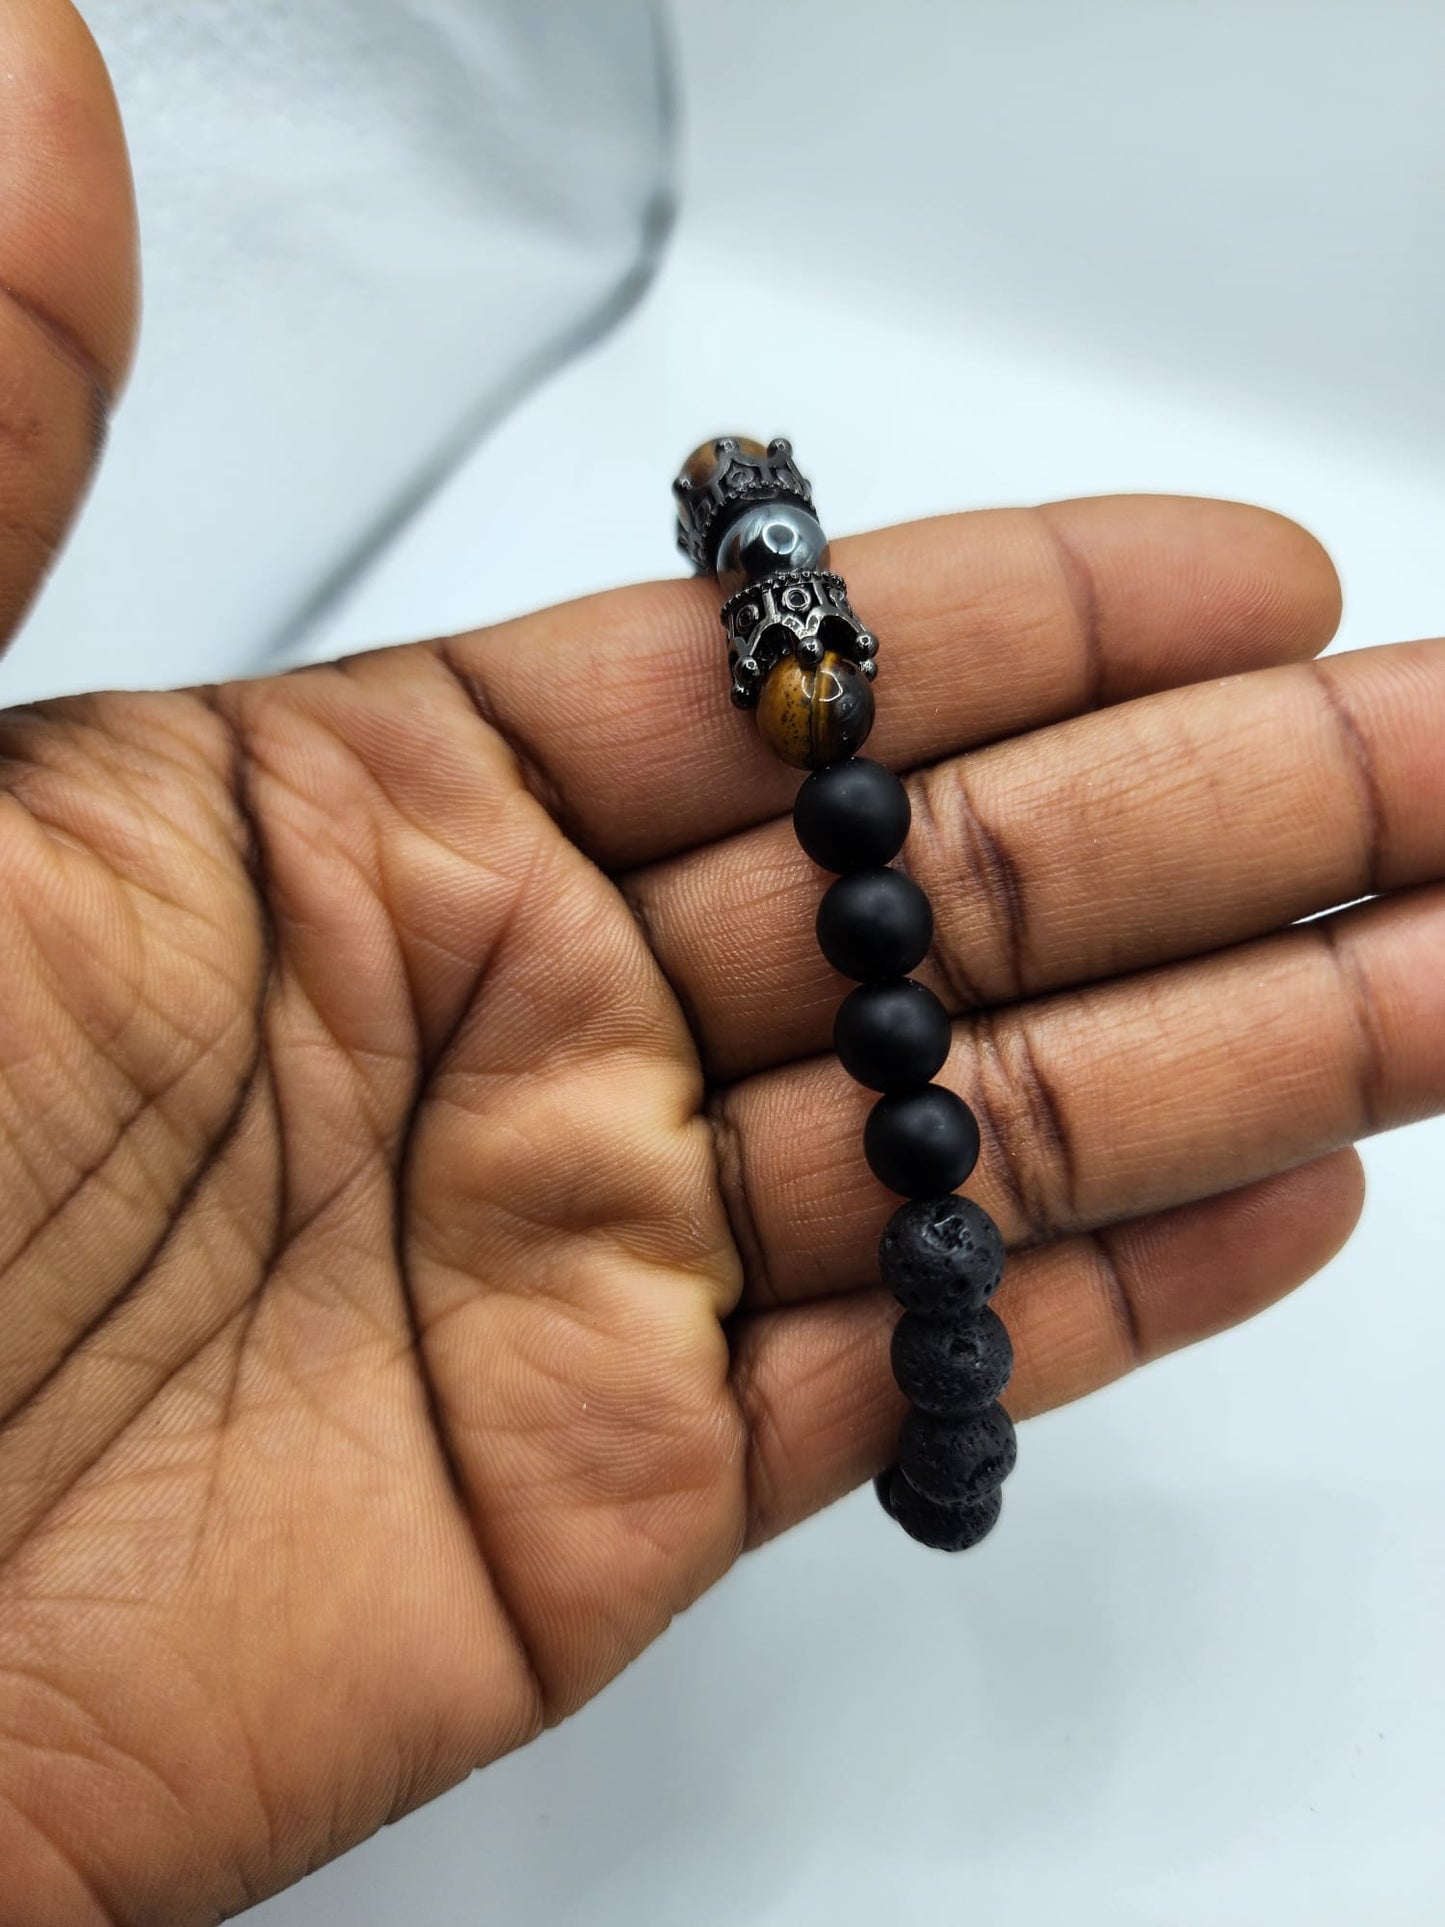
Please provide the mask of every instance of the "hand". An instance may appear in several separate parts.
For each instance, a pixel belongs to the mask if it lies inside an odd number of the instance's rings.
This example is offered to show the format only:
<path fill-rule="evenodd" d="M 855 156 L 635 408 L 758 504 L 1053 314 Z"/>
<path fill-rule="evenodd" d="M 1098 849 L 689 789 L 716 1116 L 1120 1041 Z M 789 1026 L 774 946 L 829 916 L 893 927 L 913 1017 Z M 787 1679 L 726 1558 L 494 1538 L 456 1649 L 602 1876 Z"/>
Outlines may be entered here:
<path fill-rule="evenodd" d="M 224 689 L 60 701 L 0 717 L 0 1854 L 3 1922 L 199 1921 L 241 1908 L 577 1708 L 751 1545 L 852 1488 L 887 1459 L 900 1418 L 872 1252 L 891 1201 L 860 1160 L 866 1096 L 825 1055 L 839 984 L 818 962 L 810 924 L 822 880 L 797 851 L 785 814 L 793 784 L 727 704 L 713 590 L 681 581 L 604 596 L 490 631 Z M 856 603 L 885 639 L 874 753 L 915 774 L 909 858 L 939 912 L 931 979 L 959 1015 L 948 1079 L 978 1108 L 986 1149 L 971 1187 L 1019 1250 L 999 1300 L 1020 1356 L 1009 1408 L 1023 1418 L 1247 1315 L 1315 1270 L 1347 1236 L 1361 1202 L 1354 1138 L 1439 1108 L 1444 1090 L 1445 647 L 1419 643 L 1315 664 L 1339 606 L 1329 561 L 1292 523 L 1233 505 L 1128 498 L 940 520 L 837 545 Z M 101 238 L 55 219 L 0 306 L 0 331 L 41 437 L 0 436 L 0 597 L 13 615 L 34 587 L 36 545 L 13 535 L 20 510 L 61 522 L 79 485 L 91 391 L 120 377 L 131 308 L 119 145 L 98 68 L 70 18 L 41 9 L 46 31 L 18 51 L 90 104 L 70 131 L 84 208 L 110 207 Z"/>

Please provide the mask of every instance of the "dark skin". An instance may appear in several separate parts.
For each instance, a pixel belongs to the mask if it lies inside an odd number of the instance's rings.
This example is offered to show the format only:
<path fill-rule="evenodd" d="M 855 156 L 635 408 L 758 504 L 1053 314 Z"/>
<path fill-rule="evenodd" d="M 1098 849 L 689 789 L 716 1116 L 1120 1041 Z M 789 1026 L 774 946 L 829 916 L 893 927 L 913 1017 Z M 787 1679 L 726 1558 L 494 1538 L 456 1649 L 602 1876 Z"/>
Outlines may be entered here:
<path fill-rule="evenodd" d="M 892 1202 L 861 1163 L 862 1094 L 824 1053 L 839 983 L 810 937 L 819 884 L 785 820 L 793 784 L 727 704 L 712 589 L 678 581 L 607 595 L 479 633 L 226 688 L 66 700 L 0 716 L 0 1855 L 3 1923 L 208 1922 L 243 1908 L 581 1706 L 744 1551 L 855 1487 L 888 1458 L 902 1412 L 886 1363 L 892 1319 L 870 1255 Z M 916 818 L 907 861 L 934 896 L 940 935 L 926 972 L 958 1019 L 947 1080 L 978 1108 L 985 1148 L 972 1189 L 1016 1249 L 1000 1302 L 1019 1356 L 1008 1407 L 1019 1420 L 1248 1316 L 1312 1273 L 1348 1236 L 1362 1201 L 1355 1138 L 1436 1111 L 1444 1099 L 1445 647 L 1418 643 L 1315 663 L 1339 613 L 1335 573 L 1314 540 L 1278 516 L 1228 504 L 1137 497 L 950 518 L 839 543 L 836 560 L 886 647 L 875 752 L 910 775 Z M 67 7 L 27 0 L 0 13 L 9 72 L 0 215 L 0 613 L 14 629 L 77 503 L 135 328 L 134 237 L 122 141 L 100 60 Z M 1371 902 L 1296 929 L 1298 918 L 1368 895 Z"/>

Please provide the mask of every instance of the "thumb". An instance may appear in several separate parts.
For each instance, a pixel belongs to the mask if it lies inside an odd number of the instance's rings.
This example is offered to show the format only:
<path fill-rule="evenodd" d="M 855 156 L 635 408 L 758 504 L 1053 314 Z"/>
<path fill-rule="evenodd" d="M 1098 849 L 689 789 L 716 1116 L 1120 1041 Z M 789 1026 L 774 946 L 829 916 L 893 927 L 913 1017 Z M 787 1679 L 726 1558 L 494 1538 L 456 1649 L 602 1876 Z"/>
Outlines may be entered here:
<path fill-rule="evenodd" d="M 8 643 L 36 592 L 82 499 L 132 353 L 138 310 L 138 275 L 135 214 L 124 135 L 104 64 L 83 22 L 66 0 L 0 0 L 0 649 Z"/>

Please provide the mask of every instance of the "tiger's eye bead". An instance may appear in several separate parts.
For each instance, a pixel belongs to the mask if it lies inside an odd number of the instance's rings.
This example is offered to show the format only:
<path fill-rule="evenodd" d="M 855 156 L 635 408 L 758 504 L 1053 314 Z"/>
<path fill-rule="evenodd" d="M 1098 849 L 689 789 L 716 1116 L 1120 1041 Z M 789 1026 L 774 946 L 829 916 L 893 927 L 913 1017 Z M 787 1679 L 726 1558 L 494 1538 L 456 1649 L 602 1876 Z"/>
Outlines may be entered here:
<path fill-rule="evenodd" d="M 894 1329 L 891 1347 L 892 1370 L 897 1385 L 914 1406 L 940 1415 L 959 1415 L 993 1403 L 1007 1384 L 1013 1365 L 1013 1352 L 1007 1329 L 995 1313 L 987 1309 L 960 1321 L 938 1321 L 906 1311 Z"/>
<path fill-rule="evenodd" d="M 888 863 L 903 846 L 911 823 L 911 806 L 906 788 L 893 771 L 871 760 L 856 756 L 817 771 L 800 786 L 793 804 L 794 831 L 803 850 L 821 868 L 840 874 Z"/>
<path fill-rule="evenodd" d="M 972 1111 L 956 1094 L 942 1086 L 930 1084 L 920 1089 L 880 1097 L 870 1112 L 864 1128 L 864 1151 L 868 1164 L 881 1183 L 906 1197 L 930 1197 L 963 1183 L 976 1164 L 980 1147 L 979 1129 Z"/>
<path fill-rule="evenodd" d="M 994 1404 L 960 1418 L 944 1418 L 916 1410 L 909 1413 L 900 1435 L 898 1461 L 901 1473 L 917 1490 L 940 1505 L 974 1505 L 1002 1483 L 1015 1467 L 1017 1450 L 1014 1426 L 1003 1406 Z"/>
<path fill-rule="evenodd" d="M 993 1295 L 1003 1275 L 1005 1252 L 1002 1236 L 989 1215 L 971 1198 L 951 1195 L 910 1201 L 899 1207 L 885 1227 L 879 1246 L 879 1265 L 882 1282 L 906 1308 L 932 1318 L 954 1317 L 981 1309 Z"/>
<path fill-rule="evenodd" d="M 688 456 L 682 466 L 682 475 L 696 487 L 705 488 L 719 472 L 724 463 L 718 452 L 715 440 L 709 440 L 697 446 Z M 727 437 L 739 451 L 750 456 L 761 457 L 767 454 L 766 446 L 756 439 L 742 436 Z"/>
<path fill-rule="evenodd" d="M 976 1503 L 965 1505 L 941 1505 L 920 1493 L 896 1467 L 888 1475 L 887 1494 L 879 1489 L 880 1500 L 891 1518 L 914 1540 L 933 1549 L 950 1552 L 965 1551 L 978 1543 L 991 1531 L 1001 1514 L 1002 1492 L 997 1486 Z"/>
<path fill-rule="evenodd" d="M 799 769 L 817 769 L 851 755 L 865 742 L 874 721 L 874 700 L 871 685 L 858 665 L 836 652 L 826 651 L 817 665 L 800 663 L 791 653 L 775 664 L 763 686 L 757 709 L 758 728 L 778 758 Z"/>

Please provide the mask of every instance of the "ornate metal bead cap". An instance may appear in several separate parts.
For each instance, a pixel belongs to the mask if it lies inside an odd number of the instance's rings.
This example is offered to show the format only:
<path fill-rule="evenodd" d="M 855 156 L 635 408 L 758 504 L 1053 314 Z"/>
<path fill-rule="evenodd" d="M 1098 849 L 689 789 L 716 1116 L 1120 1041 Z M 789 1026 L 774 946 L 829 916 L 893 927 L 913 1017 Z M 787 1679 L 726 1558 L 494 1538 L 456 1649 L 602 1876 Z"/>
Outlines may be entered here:
<path fill-rule="evenodd" d="M 856 664 L 862 676 L 870 682 L 876 674 L 877 640 L 853 613 L 843 577 L 829 571 L 788 571 L 769 576 L 736 592 L 722 606 L 721 617 L 727 636 L 733 702 L 741 708 L 755 708 L 769 671 L 788 654 L 805 666 L 817 665 L 827 653 L 839 655 Z"/>
<path fill-rule="evenodd" d="M 810 485 L 793 460 L 790 442 L 776 437 L 765 446 L 745 436 L 721 436 L 693 451 L 672 486 L 678 513 L 678 545 L 699 572 L 708 573 L 715 569 L 718 542 L 736 512 L 754 502 L 794 502 L 811 511 L 814 506 Z"/>

